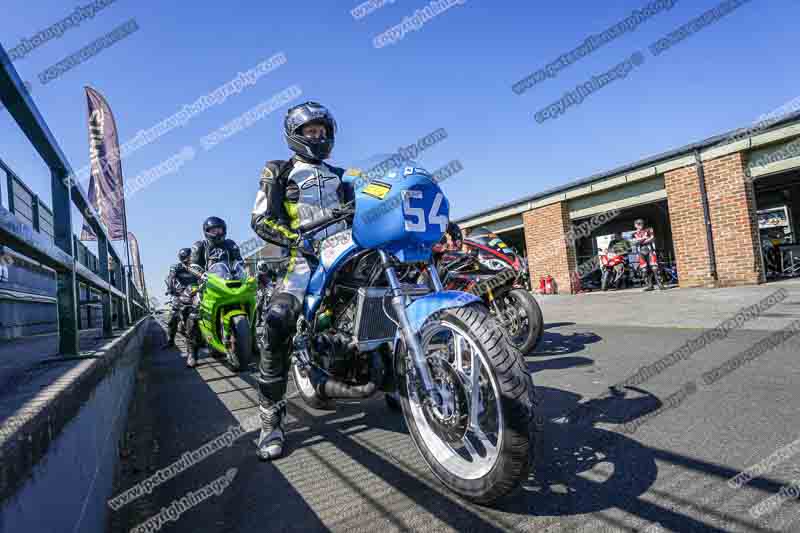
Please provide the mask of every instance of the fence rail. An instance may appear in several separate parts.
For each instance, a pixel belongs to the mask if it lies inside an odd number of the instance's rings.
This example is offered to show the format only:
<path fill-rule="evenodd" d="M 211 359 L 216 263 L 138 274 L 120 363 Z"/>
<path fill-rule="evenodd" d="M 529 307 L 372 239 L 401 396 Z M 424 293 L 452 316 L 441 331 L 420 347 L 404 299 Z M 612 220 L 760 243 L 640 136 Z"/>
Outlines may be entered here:
<path fill-rule="evenodd" d="M 80 305 L 97 305 L 94 298 L 81 298 L 80 284 L 84 284 L 99 293 L 103 319 L 102 328 L 105 335 L 110 336 L 113 330 L 112 315 L 117 315 L 119 328 L 127 327 L 149 312 L 149 304 L 133 284 L 129 268 L 123 268 L 123 261 L 108 237 L 108 233 L 78 182 L 67 178 L 75 174 L 49 128 L 25 89 L 4 48 L 0 45 L 0 101 L 51 171 L 52 209 L 43 203 L 40 199 L 6 163 L 0 159 L 0 168 L 5 172 L 8 203 L 7 207 L 0 205 L 0 243 L 54 270 L 56 274 L 60 353 L 78 355 L 80 317 L 84 313 Z M 88 213 L 86 221 L 97 237 L 98 255 L 94 254 L 72 234 L 72 205 L 81 213 Z"/>

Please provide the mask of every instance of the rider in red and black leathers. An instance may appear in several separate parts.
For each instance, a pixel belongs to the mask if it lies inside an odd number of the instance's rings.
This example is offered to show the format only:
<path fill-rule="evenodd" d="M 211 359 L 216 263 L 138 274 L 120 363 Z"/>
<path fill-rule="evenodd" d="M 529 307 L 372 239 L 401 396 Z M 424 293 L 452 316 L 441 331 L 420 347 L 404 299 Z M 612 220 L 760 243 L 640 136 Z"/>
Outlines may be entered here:
<path fill-rule="evenodd" d="M 315 102 L 306 102 L 288 110 L 284 123 L 284 135 L 288 145 L 295 155 L 287 161 L 275 160 L 267 162 L 262 172 L 251 220 L 251 227 L 261 238 L 282 248 L 288 257 L 287 269 L 264 313 L 265 337 L 261 350 L 258 380 L 262 428 L 258 443 L 258 456 L 265 461 L 282 456 L 285 436 L 283 426 L 285 411 L 283 400 L 286 391 L 291 339 L 301 310 L 312 268 L 305 256 L 298 252 L 299 239 L 305 238 L 297 234 L 300 227 L 332 213 L 343 204 L 352 200 L 352 188 L 341 180 L 345 170 L 324 163 L 331 153 L 335 141 L 336 123 L 328 109 Z M 344 222 L 306 237 L 312 240 L 326 237 L 344 229 Z"/>
<path fill-rule="evenodd" d="M 657 285 L 661 291 L 664 287 L 661 278 L 655 246 L 655 237 L 653 229 L 649 227 L 645 227 L 645 221 L 642 219 L 637 219 L 634 223 L 636 230 L 633 236 L 633 240 L 637 243 L 639 256 L 639 266 L 642 271 L 646 282 L 646 291 L 653 291 L 653 283 L 652 278 L 655 278 Z"/>
<path fill-rule="evenodd" d="M 187 287 L 198 283 L 199 279 L 197 275 L 189 270 L 191 252 L 191 248 L 183 248 L 178 252 L 179 263 L 171 266 L 169 274 L 166 280 L 167 295 L 172 297 L 172 304 L 168 318 L 168 340 L 164 348 L 175 346 L 175 338 L 178 324 L 182 313 L 186 310 L 179 303 L 177 298 L 180 293 Z"/>

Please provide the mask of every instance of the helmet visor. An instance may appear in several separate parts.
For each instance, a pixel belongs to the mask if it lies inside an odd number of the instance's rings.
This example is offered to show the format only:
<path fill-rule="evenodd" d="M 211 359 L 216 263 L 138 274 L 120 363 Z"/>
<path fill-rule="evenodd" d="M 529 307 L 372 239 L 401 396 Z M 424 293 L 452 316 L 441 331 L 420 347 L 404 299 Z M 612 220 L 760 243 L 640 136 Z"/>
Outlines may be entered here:
<path fill-rule="evenodd" d="M 330 139 L 335 137 L 337 126 L 335 121 L 330 113 L 324 107 L 310 106 L 305 105 L 291 110 L 286 121 L 287 134 L 299 134 L 299 130 L 302 126 L 312 122 L 316 122 L 324 124 L 327 130 L 326 134 L 326 138 Z"/>
<path fill-rule="evenodd" d="M 224 236 L 225 232 L 225 229 L 221 227 L 217 226 L 218 227 L 214 227 L 208 228 L 206 232 L 208 236 L 215 237 L 220 237 Z"/>

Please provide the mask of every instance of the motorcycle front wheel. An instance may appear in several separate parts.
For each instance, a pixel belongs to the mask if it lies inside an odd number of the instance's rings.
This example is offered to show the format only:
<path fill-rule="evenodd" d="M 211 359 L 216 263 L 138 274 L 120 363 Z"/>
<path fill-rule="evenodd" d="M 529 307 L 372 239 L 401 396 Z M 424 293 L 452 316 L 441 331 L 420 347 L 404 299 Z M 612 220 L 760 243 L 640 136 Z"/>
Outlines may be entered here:
<path fill-rule="evenodd" d="M 509 291 L 498 297 L 498 306 L 502 315 L 496 319 L 506 328 L 511 344 L 525 356 L 535 349 L 542 337 L 544 328 L 542 311 L 532 294 L 520 287 Z"/>
<path fill-rule="evenodd" d="M 446 309 L 430 316 L 420 330 L 420 345 L 426 356 L 434 387 L 432 397 L 428 397 L 411 370 L 401 373 L 399 386 L 401 406 L 410 436 L 427 464 L 444 485 L 459 495 L 480 504 L 490 504 L 514 490 L 527 476 L 531 462 L 530 442 L 532 434 L 533 385 L 520 354 L 510 346 L 504 334 L 483 304 L 472 304 L 461 308 Z"/>
<path fill-rule="evenodd" d="M 229 350 L 228 357 L 228 361 L 233 370 L 237 371 L 242 370 L 247 370 L 252 360 L 253 346 L 252 332 L 249 319 L 243 315 L 238 315 L 231 318 L 232 341 Z"/>

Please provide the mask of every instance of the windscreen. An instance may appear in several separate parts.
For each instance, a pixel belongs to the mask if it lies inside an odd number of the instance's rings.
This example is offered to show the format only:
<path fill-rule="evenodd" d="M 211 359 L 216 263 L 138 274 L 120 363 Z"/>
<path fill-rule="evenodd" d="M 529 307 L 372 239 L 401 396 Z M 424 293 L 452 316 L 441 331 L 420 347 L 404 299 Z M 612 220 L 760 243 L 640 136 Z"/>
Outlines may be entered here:
<path fill-rule="evenodd" d="M 213 274 L 225 280 L 232 279 L 232 275 L 231 270 L 226 263 L 222 262 L 217 262 L 212 265 L 208 270 L 208 274 Z"/>

